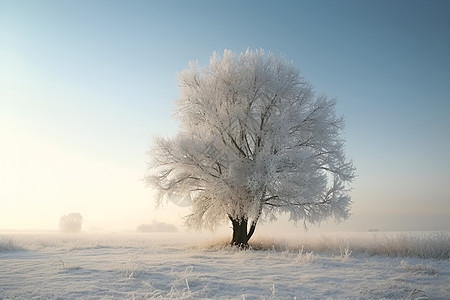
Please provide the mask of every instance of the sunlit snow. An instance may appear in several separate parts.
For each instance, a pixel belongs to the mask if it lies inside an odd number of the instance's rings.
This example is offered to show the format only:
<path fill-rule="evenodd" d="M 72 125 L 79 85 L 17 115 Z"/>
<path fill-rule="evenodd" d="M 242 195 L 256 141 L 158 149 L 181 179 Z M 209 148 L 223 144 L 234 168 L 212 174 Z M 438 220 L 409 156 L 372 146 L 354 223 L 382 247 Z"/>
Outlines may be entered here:
<path fill-rule="evenodd" d="M 227 245 L 227 240 L 207 240 L 180 233 L 160 234 L 104 234 L 100 235 L 66 234 L 22 234 L 0 234 L 0 299 L 64 299 L 87 298 L 124 299 L 189 299 L 208 298 L 259 299 L 350 298 L 397 299 L 427 297 L 431 299 L 447 298 L 450 293 L 450 241 L 448 233 L 394 234 L 377 233 L 313 235 L 287 241 L 256 238 L 252 246 L 254 250 L 240 251 Z"/>

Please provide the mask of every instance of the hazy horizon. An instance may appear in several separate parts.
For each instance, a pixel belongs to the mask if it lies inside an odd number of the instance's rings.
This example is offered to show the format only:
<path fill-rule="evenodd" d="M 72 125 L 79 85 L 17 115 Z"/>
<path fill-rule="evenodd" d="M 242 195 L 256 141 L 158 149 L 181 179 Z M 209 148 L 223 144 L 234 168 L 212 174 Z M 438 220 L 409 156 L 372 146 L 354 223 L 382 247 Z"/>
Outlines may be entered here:
<path fill-rule="evenodd" d="M 352 218 L 336 226 L 332 220 L 316 230 L 366 231 L 371 230 L 450 230 L 450 200 L 447 188 L 450 177 L 450 160 L 447 155 L 450 144 L 450 20 L 447 15 L 450 5 L 449 1 L 288 1 L 281 4 L 268 1 L 232 1 L 225 4 L 206 1 L 187 2 L 141 1 L 83 1 L 71 2 L 49 1 L 1 1 L 0 9 L 0 230 L 57 230 L 60 217 L 78 211 L 83 217 L 83 232 L 94 228 L 114 231 L 136 229 L 139 225 L 157 222 L 174 225 L 182 231 L 182 218 L 189 210 L 170 204 L 155 210 L 155 192 L 146 186 L 142 180 L 146 173 L 147 154 L 154 135 L 171 136 L 177 132 L 177 123 L 171 118 L 178 93 L 176 73 L 188 67 L 189 60 L 198 60 L 200 65 L 206 65 L 212 53 L 230 49 L 236 52 L 262 48 L 293 61 L 317 92 L 337 99 L 337 111 L 345 117 L 346 154 L 355 162 L 357 176 L 352 187 Z M 283 218 L 279 222 L 258 226 L 256 232 L 303 231 L 301 223 L 296 227 Z"/>

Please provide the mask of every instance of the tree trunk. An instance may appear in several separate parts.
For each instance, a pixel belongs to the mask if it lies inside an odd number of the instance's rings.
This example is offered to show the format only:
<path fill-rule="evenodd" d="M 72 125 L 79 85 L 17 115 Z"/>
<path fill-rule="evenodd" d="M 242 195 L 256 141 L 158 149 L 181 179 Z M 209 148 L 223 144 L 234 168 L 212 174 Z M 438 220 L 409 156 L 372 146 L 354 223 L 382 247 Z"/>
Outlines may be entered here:
<path fill-rule="evenodd" d="M 236 246 L 240 248 L 247 249 L 248 247 L 248 242 L 255 230 L 256 225 L 253 221 L 251 224 L 249 231 L 247 233 L 248 220 L 243 218 L 241 219 L 235 219 L 231 217 L 229 217 L 232 223 L 233 230 L 233 234 L 232 238 L 231 243 L 232 246 Z"/>

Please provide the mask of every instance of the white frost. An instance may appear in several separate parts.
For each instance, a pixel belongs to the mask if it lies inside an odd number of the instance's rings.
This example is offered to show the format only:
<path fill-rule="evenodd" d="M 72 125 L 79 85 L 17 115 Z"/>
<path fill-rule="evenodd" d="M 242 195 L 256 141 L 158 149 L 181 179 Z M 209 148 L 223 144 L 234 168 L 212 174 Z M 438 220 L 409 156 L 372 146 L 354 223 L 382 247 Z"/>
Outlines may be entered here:
<path fill-rule="evenodd" d="M 5 299 L 208 299 L 220 298 L 233 299 L 268 299 L 272 297 L 280 299 L 322 299 L 326 298 L 353 299 L 412 299 L 419 297 L 433 299 L 446 299 L 450 293 L 450 260 L 446 259 L 434 259 L 406 256 L 398 257 L 395 244 L 404 244 L 405 237 L 381 234 L 367 234 L 313 236 L 288 242 L 265 243 L 266 250 L 239 251 L 223 242 L 199 242 L 198 238 L 179 234 L 79 235 L 26 235 L 16 234 L 0 237 L 0 298 Z M 414 241 L 416 248 L 420 249 L 430 242 L 430 251 L 449 254 L 449 239 L 448 233 L 439 235 L 409 235 L 409 241 Z M 383 249 L 394 252 L 380 255 L 374 253 Z M 258 246 L 263 249 L 264 241 Z M 4 242 L 8 247 L 1 247 Z M 387 248 L 376 245 L 384 244 Z"/>
<path fill-rule="evenodd" d="M 177 101 L 176 119 L 180 122 L 180 131 L 175 138 L 156 138 L 153 148 L 149 151 L 151 172 L 146 181 L 159 190 L 159 204 L 164 199 L 192 205 L 192 213 L 187 220 L 188 225 L 195 228 L 204 226 L 213 228 L 228 218 L 256 225 L 259 219 L 273 220 L 281 213 L 287 213 L 293 221 L 305 221 L 315 223 L 332 216 L 338 219 L 348 218 L 351 202 L 348 185 L 354 177 L 354 167 L 345 155 L 341 132 L 344 126 L 342 117 L 336 116 L 335 109 L 336 102 L 315 94 L 311 86 L 300 74 L 293 64 L 270 53 L 266 55 L 263 50 L 247 52 L 237 55 L 226 49 L 222 57 L 214 53 L 207 67 L 200 67 L 195 63 L 190 63 L 191 67 L 179 74 L 180 97 Z"/>

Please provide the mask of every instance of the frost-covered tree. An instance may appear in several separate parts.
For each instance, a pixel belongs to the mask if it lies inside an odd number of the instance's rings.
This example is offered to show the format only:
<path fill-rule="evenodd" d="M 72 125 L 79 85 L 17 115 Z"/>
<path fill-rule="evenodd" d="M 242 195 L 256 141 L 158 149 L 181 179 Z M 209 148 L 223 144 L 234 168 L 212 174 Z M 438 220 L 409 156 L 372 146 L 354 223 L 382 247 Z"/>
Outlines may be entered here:
<path fill-rule="evenodd" d="M 267 54 L 262 50 L 247 51 L 238 55 L 228 50 L 224 51 L 223 58 L 214 52 L 207 67 L 200 67 L 197 62 L 190 62 L 190 67 L 179 74 L 179 98 L 176 102 L 175 118 L 180 122 L 179 133 L 173 138 L 156 137 L 150 152 L 150 173 L 146 178 L 147 182 L 159 190 L 158 206 L 166 199 L 190 204 L 193 212 L 186 217 L 187 225 L 194 228 L 209 227 L 213 229 L 218 225 L 230 220 L 233 229 L 232 244 L 246 246 L 260 220 L 275 220 L 278 214 L 289 214 L 291 220 L 315 223 L 332 216 L 338 219 L 348 218 L 351 202 L 348 185 L 354 177 L 354 167 L 344 154 L 344 142 L 341 136 L 343 118 L 336 116 L 335 108 L 336 102 L 321 95 L 316 95 L 312 87 L 301 75 L 292 63 L 271 53 Z"/>
<path fill-rule="evenodd" d="M 70 213 L 70 214 L 62 216 L 60 219 L 59 226 L 60 231 L 69 233 L 73 233 L 80 232 L 82 225 L 82 215 L 79 213 Z"/>

